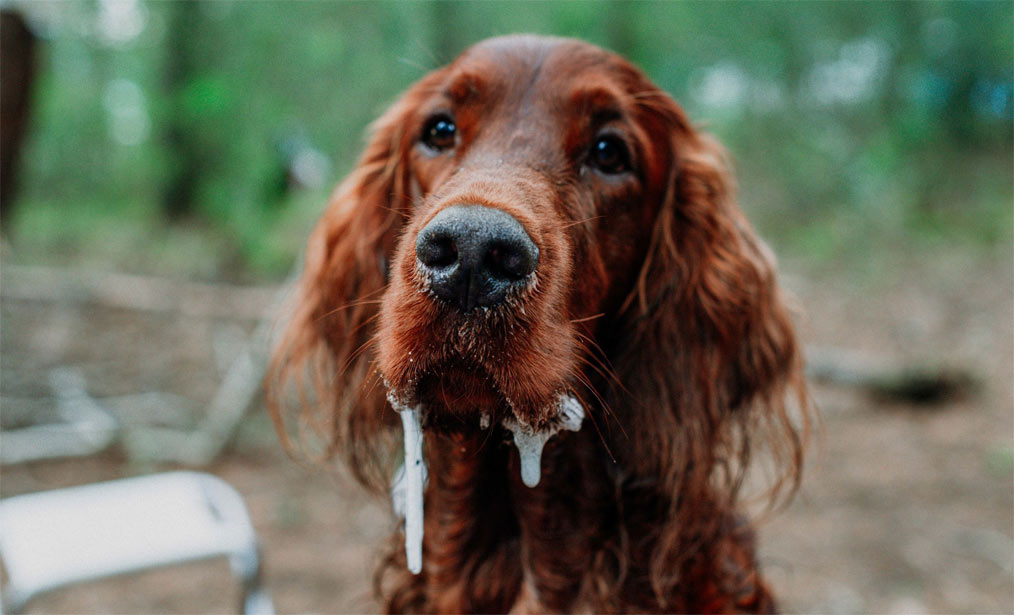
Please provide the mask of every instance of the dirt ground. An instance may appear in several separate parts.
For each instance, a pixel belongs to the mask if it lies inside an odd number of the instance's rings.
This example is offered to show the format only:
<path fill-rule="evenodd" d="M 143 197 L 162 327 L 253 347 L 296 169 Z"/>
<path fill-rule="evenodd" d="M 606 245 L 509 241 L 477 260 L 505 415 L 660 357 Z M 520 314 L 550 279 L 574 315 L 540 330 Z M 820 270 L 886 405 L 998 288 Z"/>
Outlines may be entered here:
<path fill-rule="evenodd" d="M 814 613 L 1011 613 L 1014 609 L 1014 290 L 1009 249 L 990 254 L 948 253 L 880 258 L 877 270 L 819 270 L 793 262 L 783 264 L 784 280 L 808 315 L 799 326 L 807 346 L 849 349 L 887 365 L 951 365 L 972 371 L 981 383 L 971 395 L 933 406 L 882 401 L 851 387 L 816 384 L 812 390 L 823 417 L 822 432 L 813 449 L 802 489 L 788 508 L 760 523 L 763 566 L 786 611 Z M 262 408 L 253 412 L 227 454 L 206 469 L 230 482 L 244 495 L 264 545 L 269 589 L 281 613 L 375 613 L 369 585 L 377 550 L 394 525 L 384 504 L 369 501 L 340 471 L 311 471 L 284 457 Z M 0 303 L 0 388 L 5 424 L 53 404 L 47 376 L 55 366 L 76 366 L 86 375 L 88 392 L 100 402 L 150 390 L 174 393 L 191 402 L 191 414 L 199 412 L 221 381 L 211 341 L 252 329 L 251 324 L 67 304 L 4 299 Z M 214 613 L 235 611 L 238 589 L 223 560 L 93 583 L 57 592 L 34 601 L 30 613 Z M 0 494 L 5 496 L 171 469 L 166 465 L 131 461 L 116 447 L 96 457 L 3 467 Z"/>

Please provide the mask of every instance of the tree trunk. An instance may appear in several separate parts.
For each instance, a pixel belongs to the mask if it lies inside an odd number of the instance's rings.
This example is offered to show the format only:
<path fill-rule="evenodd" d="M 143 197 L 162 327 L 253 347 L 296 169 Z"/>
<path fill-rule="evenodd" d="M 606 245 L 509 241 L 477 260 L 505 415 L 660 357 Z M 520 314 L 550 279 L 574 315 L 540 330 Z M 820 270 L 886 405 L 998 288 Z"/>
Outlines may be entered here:
<path fill-rule="evenodd" d="M 162 197 L 163 212 L 171 220 L 179 220 L 193 213 L 196 193 L 202 166 L 200 147 L 192 137 L 183 105 L 187 87 L 192 81 L 198 68 L 195 44 L 198 34 L 201 8 L 198 2 L 172 2 L 167 5 L 167 55 L 164 73 L 164 86 L 168 105 L 163 120 L 163 139 L 169 165 L 167 182 Z"/>

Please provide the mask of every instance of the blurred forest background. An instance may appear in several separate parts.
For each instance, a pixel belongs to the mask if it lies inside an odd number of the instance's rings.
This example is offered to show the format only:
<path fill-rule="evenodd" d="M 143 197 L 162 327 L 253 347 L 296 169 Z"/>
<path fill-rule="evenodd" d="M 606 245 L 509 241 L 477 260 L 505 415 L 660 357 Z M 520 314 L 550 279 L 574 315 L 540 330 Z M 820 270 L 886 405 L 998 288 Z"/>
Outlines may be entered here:
<path fill-rule="evenodd" d="M 829 3 L 751 3 L 587 2 L 506 4 L 493 2 L 384 3 L 380 2 L 153 2 L 119 1 L 5 3 L 23 11 L 40 40 L 29 133 L 21 165 L 16 209 L 3 224 L 19 261 L 82 262 L 208 278 L 276 278 L 289 268 L 330 187 L 355 163 L 366 127 L 406 86 L 475 41 L 491 35 L 524 31 L 580 37 L 627 55 L 730 148 L 740 169 L 743 207 L 779 249 L 822 260 L 865 254 L 874 242 L 932 249 L 942 241 L 988 247 L 1011 240 L 1012 219 L 1012 6 L 1011 2 Z"/>
<path fill-rule="evenodd" d="M 27 58 L 24 40 L 34 40 L 29 112 L 16 173 L 4 169 L 0 248 L 1 496 L 9 496 L 180 467 L 203 467 L 242 491 L 264 546 L 268 585 L 280 612 L 376 612 L 368 587 L 377 548 L 395 527 L 386 503 L 369 500 L 340 472 L 314 473 L 286 458 L 259 399 L 273 304 L 332 188 L 356 163 L 367 126 L 411 83 L 483 37 L 522 31 L 583 38 L 628 56 L 728 147 L 737 165 L 741 206 L 780 258 L 782 283 L 797 301 L 815 398 L 824 426 L 795 502 L 760 526 L 761 565 L 787 611 L 831 613 L 1014 613 L 1014 2 L 208 2 L 3 0 L 3 106 L 18 87 L 12 65 Z M 41 599 L 39 613 L 232 612 L 235 582 L 220 562 L 104 581 Z M 88 429 L 80 451 L 52 450 L 62 439 L 30 437 L 47 420 L 63 430 L 77 416 Z M 920 388 L 926 375 L 952 375 L 950 387 Z M 18 39 L 10 16 L 25 18 L 31 37 Z M 4 116 L 4 156 L 13 133 Z M 916 387 L 899 392 L 897 374 Z"/>

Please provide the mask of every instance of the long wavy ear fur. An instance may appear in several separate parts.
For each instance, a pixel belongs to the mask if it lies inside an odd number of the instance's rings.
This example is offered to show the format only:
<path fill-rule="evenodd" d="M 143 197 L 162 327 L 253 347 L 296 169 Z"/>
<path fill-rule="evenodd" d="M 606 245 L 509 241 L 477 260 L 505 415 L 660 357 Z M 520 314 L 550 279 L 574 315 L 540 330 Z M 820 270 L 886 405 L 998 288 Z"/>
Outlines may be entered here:
<path fill-rule="evenodd" d="M 337 188 L 312 234 L 307 247 L 304 268 L 295 296 L 291 316 L 275 350 L 267 380 L 270 413 L 287 449 L 293 452 L 293 440 L 287 435 L 295 430 L 307 456 L 323 458 L 342 453 L 357 479 L 369 488 L 387 489 L 389 447 L 380 442 L 393 418 L 385 415 L 384 393 L 374 372 L 374 329 L 382 292 L 385 288 L 387 263 L 394 250 L 397 233 L 404 220 L 408 195 L 404 156 L 413 136 L 406 133 L 408 113 L 415 108 L 420 86 L 409 91 L 374 124 L 370 141 L 356 168 Z"/>
<path fill-rule="evenodd" d="M 715 511 L 728 510 L 737 497 L 753 449 L 763 443 L 772 455 L 771 503 L 794 488 L 799 477 L 808 411 L 800 354 L 783 298 L 776 284 L 773 259 L 734 202 L 734 186 L 722 147 L 713 138 L 692 129 L 680 109 L 668 98 L 652 105 L 671 135 L 668 182 L 662 196 L 645 262 L 625 307 L 627 330 L 612 364 L 626 387 L 625 401 L 611 406 L 633 409 L 625 428 L 632 442 L 615 448 L 632 453 L 623 463 L 640 477 L 650 478 L 660 492 L 671 498 L 669 524 L 659 530 L 651 571 L 654 591 L 664 597 L 679 580 L 679 564 L 721 531 L 722 516 Z M 802 421 L 792 417 L 785 397 L 794 390 Z"/>

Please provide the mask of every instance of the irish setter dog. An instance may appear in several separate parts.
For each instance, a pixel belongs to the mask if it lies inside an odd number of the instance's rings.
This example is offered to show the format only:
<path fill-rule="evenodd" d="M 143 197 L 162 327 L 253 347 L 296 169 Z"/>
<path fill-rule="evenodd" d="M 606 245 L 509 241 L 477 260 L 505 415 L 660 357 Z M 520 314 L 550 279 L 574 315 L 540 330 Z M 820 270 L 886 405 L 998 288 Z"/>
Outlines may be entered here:
<path fill-rule="evenodd" d="M 393 491 L 396 508 L 406 517 L 377 576 L 377 589 L 389 612 L 768 612 L 776 607 L 754 558 L 753 533 L 739 510 L 748 461 L 762 447 L 773 478 L 764 495 L 778 502 L 798 484 L 807 404 L 797 343 L 776 281 L 772 258 L 738 208 L 723 148 L 692 126 L 678 105 L 623 58 L 578 40 L 508 35 L 481 42 L 414 85 L 377 121 L 360 163 L 338 187 L 310 240 L 294 313 L 273 360 L 273 415 L 288 446 L 286 409 L 298 404 L 301 427 L 325 434 L 326 452 L 342 454 L 358 481 L 383 494 Z"/>

